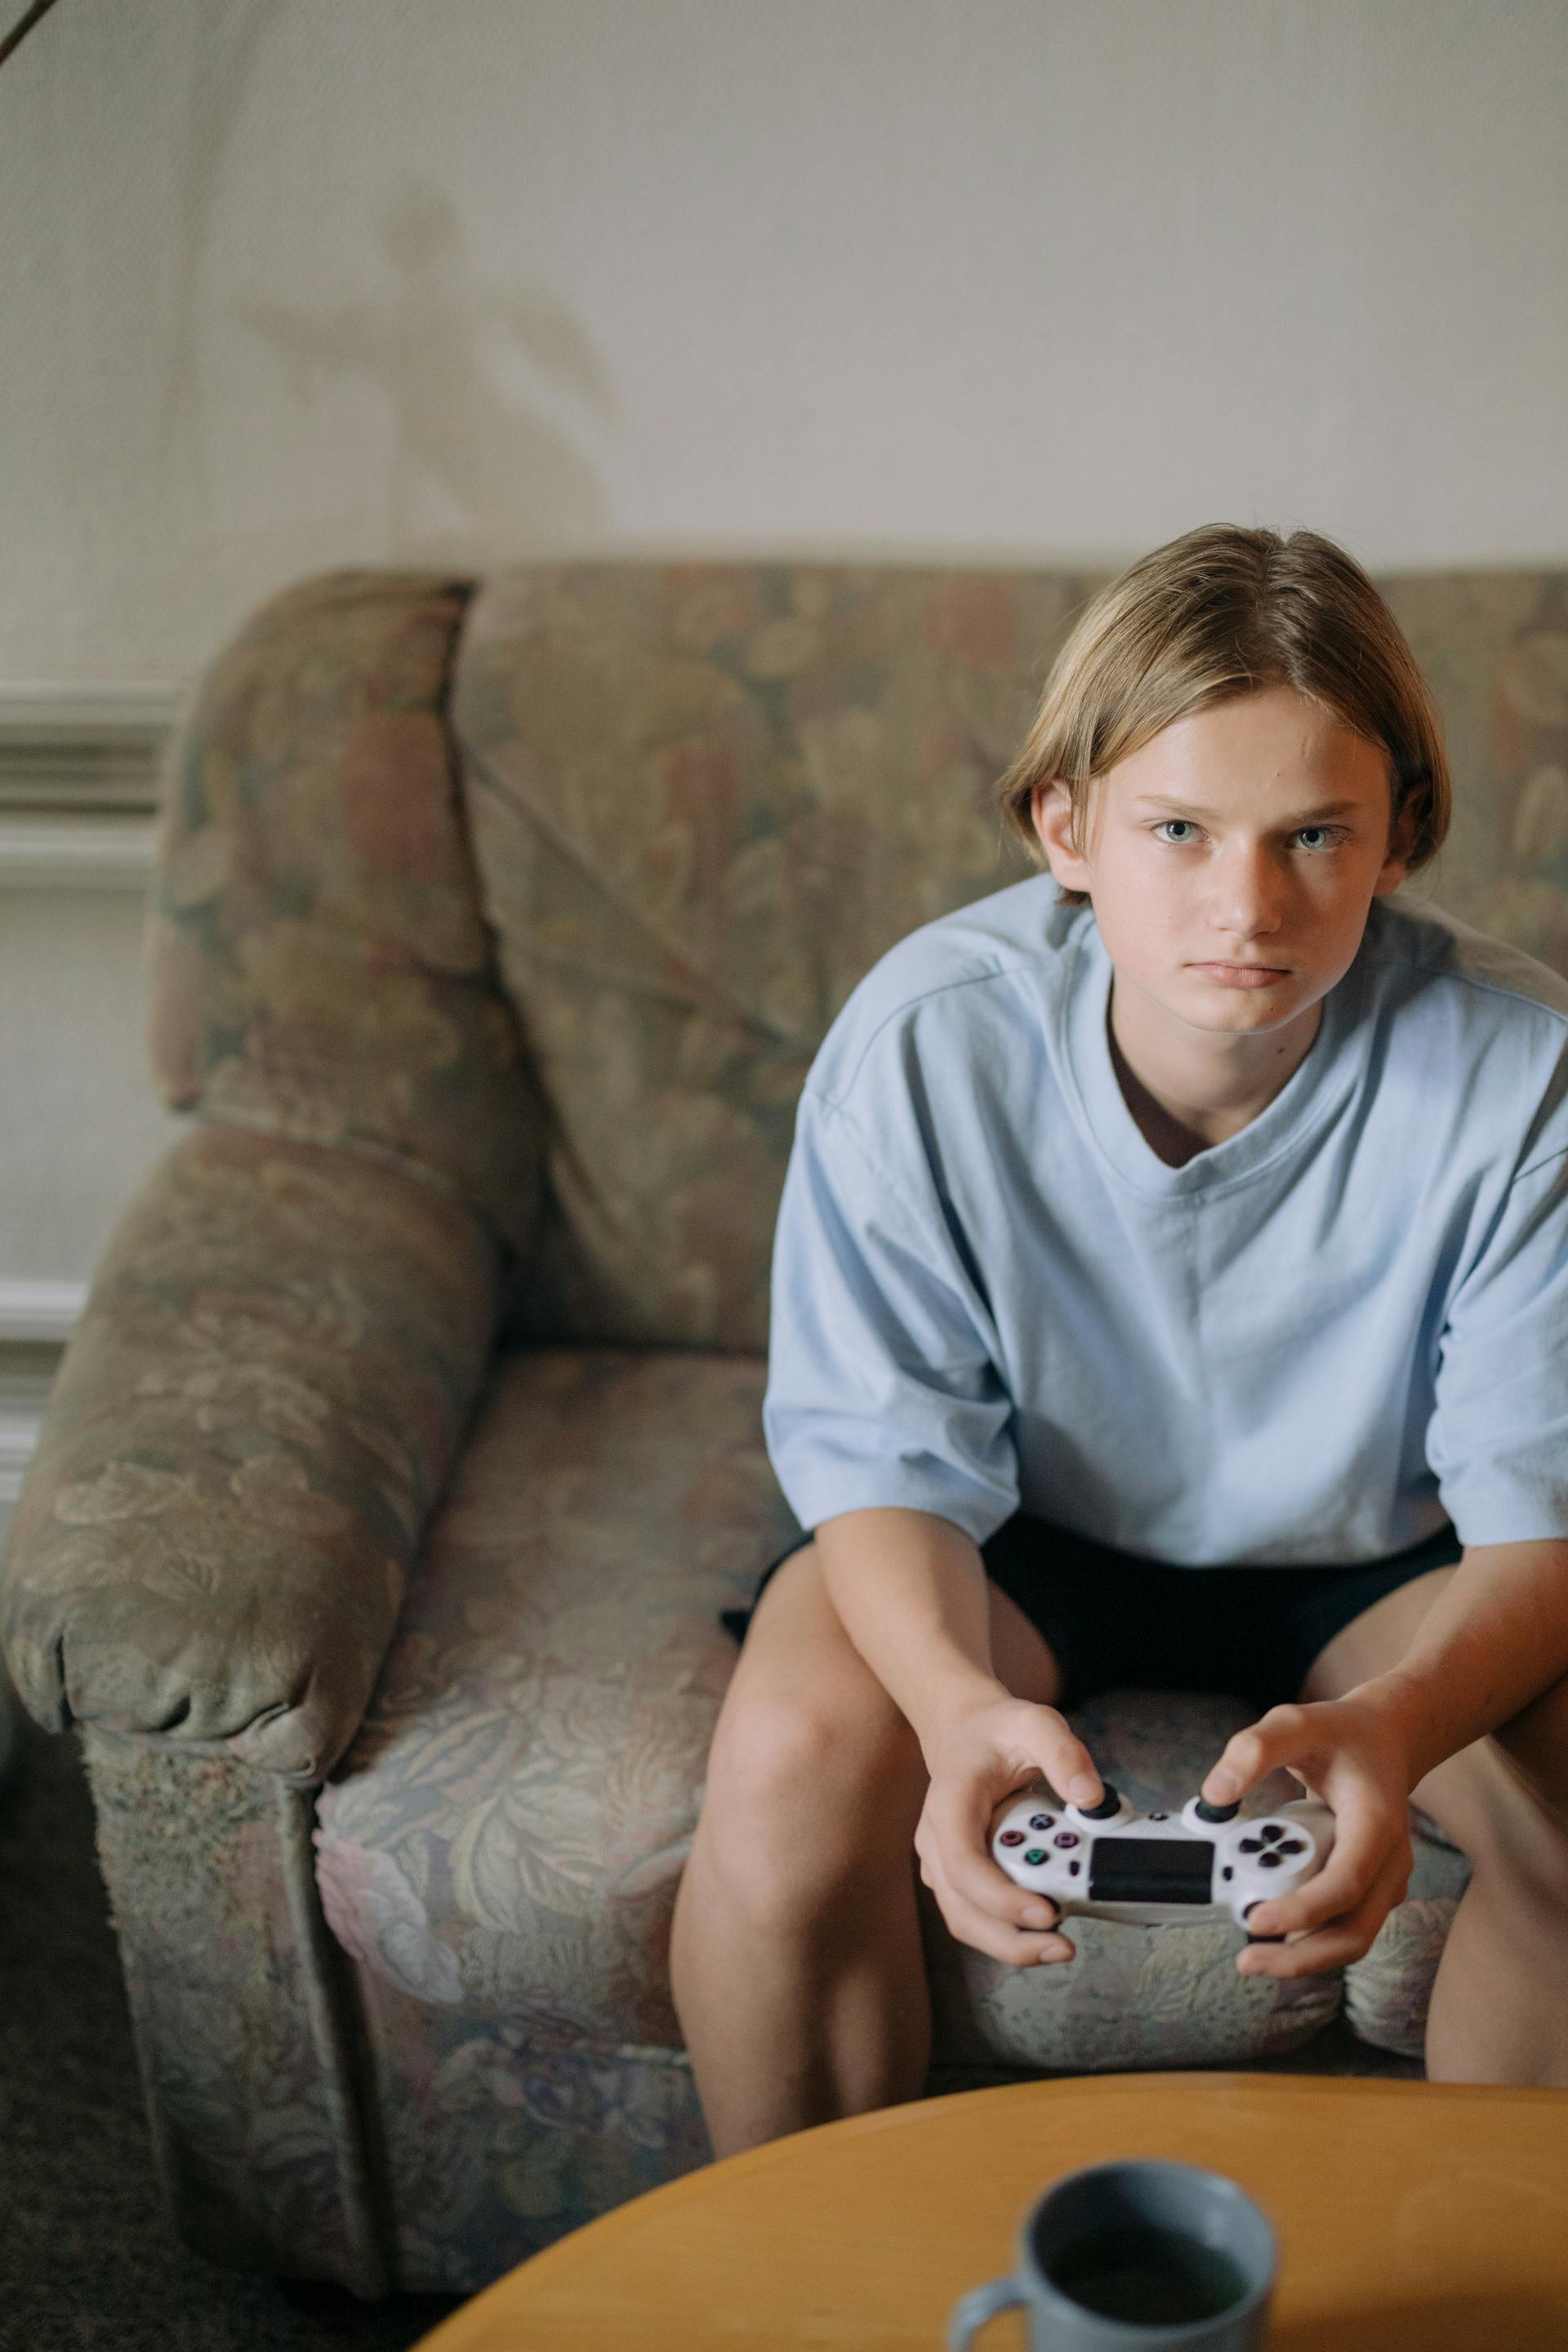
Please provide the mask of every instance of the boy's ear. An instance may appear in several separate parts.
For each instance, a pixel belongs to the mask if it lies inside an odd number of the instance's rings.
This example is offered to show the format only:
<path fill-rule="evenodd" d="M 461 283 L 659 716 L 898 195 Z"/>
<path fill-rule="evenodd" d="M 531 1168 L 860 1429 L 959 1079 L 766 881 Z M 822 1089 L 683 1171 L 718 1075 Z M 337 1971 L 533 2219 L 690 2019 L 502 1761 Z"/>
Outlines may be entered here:
<path fill-rule="evenodd" d="M 1392 828 L 1386 856 L 1373 895 L 1385 895 L 1397 887 L 1406 876 L 1408 859 L 1413 845 L 1415 824 L 1415 812 L 1408 801 Z"/>
<path fill-rule="evenodd" d="M 1055 879 L 1063 888 L 1080 889 L 1087 887 L 1091 878 L 1089 867 L 1072 844 L 1072 804 L 1068 789 L 1061 778 L 1055 777 L 1032 788 L 1031 815 Z"/>

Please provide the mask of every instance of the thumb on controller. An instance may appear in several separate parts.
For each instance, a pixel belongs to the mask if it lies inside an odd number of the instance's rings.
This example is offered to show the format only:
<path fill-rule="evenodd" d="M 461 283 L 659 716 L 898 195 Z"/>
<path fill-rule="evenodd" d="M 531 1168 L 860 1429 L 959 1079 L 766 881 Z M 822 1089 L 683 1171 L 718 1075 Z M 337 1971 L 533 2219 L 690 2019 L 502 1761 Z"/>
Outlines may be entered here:
<path fill-rule="evenodd" d="M 1105 1797 L 1110 1798 L 1110 1811 L 1116 1810 L 1117 1797 L 1104 1780 L 1089 1752 L 1059 1716 L 1058 1736 L 1046 1742 L 1037 1759 L 1040 1769 L 1059 1798 L 1084 1811 L 1100 1806 Z"/>

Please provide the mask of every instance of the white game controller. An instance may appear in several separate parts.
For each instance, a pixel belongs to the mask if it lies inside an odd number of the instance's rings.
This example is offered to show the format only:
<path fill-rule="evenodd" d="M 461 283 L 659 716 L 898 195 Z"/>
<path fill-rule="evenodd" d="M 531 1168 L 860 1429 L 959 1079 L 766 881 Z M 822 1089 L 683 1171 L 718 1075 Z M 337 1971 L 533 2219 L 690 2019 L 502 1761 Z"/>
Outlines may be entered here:
<path fill-rule="evenodd" d="M 1193 1797 L 1176 1818 L 1159 1811 L 1140 1816 L 1108 1782 L 1101 1801 L 1092 1809 L 1062 1803 L 1044 1790 L 1011 1801 L 994 1824 L 992 1857 L 1015 1883 L 1054 1901 L 1062 1916 L 1072 1913 L 1138 1924 L 1194 1924 L 1225 1917 L 1243 1926 L 1249 1912 L 1266 1900 L 1291 1893 L 1322 1869 L 1333 1844 L 1334 1824 L 1331 1811 L 1316 1797 L 1292 1801 L 1270 1815 L 1242 1821 L 1237 1804 L 1215 1806 Z M 1282 1937 L 1248 1937 L 1250 1941 L 1282 1941 Z"/>

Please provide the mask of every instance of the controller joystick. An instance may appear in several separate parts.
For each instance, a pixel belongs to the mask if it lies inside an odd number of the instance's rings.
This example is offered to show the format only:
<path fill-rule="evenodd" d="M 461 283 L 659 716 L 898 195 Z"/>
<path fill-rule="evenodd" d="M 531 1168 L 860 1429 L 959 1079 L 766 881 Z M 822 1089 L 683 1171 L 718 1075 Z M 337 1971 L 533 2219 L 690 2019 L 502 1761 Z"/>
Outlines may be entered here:
<path fill-rule="evenodd" d="M 1291 1801 L 1268 1818 L 1239 1820 L 1239 1805 L 1215 1807 L 1191 1798 L 1176 1818 L 1159 1810 L 1142 1816 L 1107 1782 L 1101 1800 L 1093 1809 L 1066 1804 L 1040 1790 L 1006 1801 L 993 1823 L 991 1855 L 1015 1884 L 1049 1897 L 1062 1916 L 1069 1912 L 1141 1924 L 1195 1924 L 1224 1917 L 1244 1927 L 1249 1912 L 1269 1898 L 1286 1895 L 1321 1871 L 1332 1848 L 1334 1826 L 1331 1810 L 1316 1798 Z M 1248 1936 L 1250 1941 L 1279 1941 L 1279 1937 Z"/>
<path fill-rule="evenodd" d="M 1102 1780 L 1102 1797 L 1099 1803 L 1090 1807 L 1075 1805 L 1070 1809 L 1082 1819 L 1098 1821 L 1114 1818 L 1122 1811 L 1122 1801 L 1120 1794 L 1110 1783 Z"/>

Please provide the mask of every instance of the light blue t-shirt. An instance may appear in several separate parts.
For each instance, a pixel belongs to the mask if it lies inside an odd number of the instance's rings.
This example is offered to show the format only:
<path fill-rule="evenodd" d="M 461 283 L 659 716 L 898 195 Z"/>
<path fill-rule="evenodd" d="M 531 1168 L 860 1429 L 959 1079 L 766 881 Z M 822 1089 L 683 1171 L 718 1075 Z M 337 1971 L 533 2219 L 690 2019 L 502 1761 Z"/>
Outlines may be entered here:
<path fill-rule="evenodd" d="M 1374 899 L 1356 960 L 1326 998 L 1313 1045 L 1268 1108 L 1239 1133 L 1172 1168 L 1151 1149 L 1121 1093 L 1106 1030 L 1112 969 L 1090 908 L 1066 906 L 1043 873 L 922 926 L 885 954 L 844 1003 L 813 1062 L 801 1100 L 775 1235 L 764 1437 L 783 1492 L 805 1529 L 847 1509 L 898 1505 L 942 1515 L 982 1542 L 1018 1508 L 1142 1557 L 1185 1565 L 1356 1563 L 1404 1550 L 1451 1520 L 1465 1546 L 1568 1536 L 1568 984 L 1541 962 L 1418 899 Z"/>

